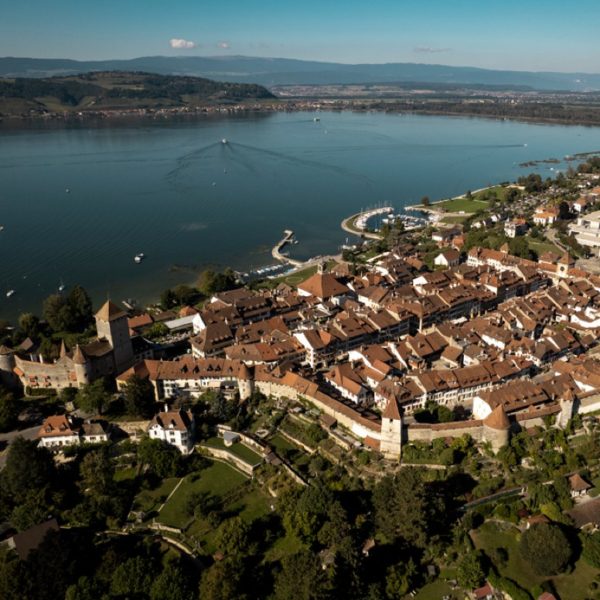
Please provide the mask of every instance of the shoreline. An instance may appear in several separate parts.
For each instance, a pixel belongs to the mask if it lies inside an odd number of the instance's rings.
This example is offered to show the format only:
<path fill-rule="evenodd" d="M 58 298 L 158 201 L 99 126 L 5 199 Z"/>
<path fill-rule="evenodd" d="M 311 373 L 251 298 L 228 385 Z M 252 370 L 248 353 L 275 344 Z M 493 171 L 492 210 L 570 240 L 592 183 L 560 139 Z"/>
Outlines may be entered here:
<path fill-rule="evenodd" d="M 583 119 L 567 119 L 521 115 L 499 115 L 465 111 L 430 109 L 411 109 L 407 107 L 381 106 L 369 106 L 367 102 L 381 102 L 377 99 L 363 100 L 352 100 L 321 98 L 311 99 L 283 99 L 250 101 L 231 105 L 200 105 L 191 107 L 185 106 L 165 108 L 118 108 L 92 111 L 60 111 L 37 114 L 0 114 L 0 128 L 21 129 L 40 124 L 84 125 L 99 124 L 110 126 L 129 120 L 175 120 L 183 118 L 214 117 L 249 114 L 271 114 L 283 112 L 343 112 L 366 113 L 373 112 L 393 115 L 430 116 L 520 122 L 532 124 L 588 127 L 600 127 L 600 112 L 597 120 Z"/>

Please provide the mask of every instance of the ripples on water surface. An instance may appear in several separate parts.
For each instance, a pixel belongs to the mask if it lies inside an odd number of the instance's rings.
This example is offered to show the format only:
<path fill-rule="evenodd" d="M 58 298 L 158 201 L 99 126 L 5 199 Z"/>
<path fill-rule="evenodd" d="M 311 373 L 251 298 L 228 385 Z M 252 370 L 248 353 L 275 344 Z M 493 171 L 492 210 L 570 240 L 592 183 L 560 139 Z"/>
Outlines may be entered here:
<path fill-rule="evenodd" d="M 600 149 L 598 129 L 542 125 L 477 119 L 321 112 L 317 123 L 309 112 L 173 122 L 115 123 L 114 127 L 42 127 L 20 131 L 0 129 L 0 232 L 0 318 L 12 318 L 23 310 L 41 311 L 41 298 L 55 291 L 60 281 L 83 284 L 99 302 L 108 295 L 118 301 L 129 296 L 149 301 L 167 286 L 194 279 L 194 272 L 208 265 L 244 269 L 272 263 L 268 248 L 279 239 L 284 228 L 294 229 L 300 242 L 292 251 L 299 258 L 336 251 L 346 236 L 338 226 L 342 218 L 366 206 L 383 203 L 398 207 L 418 201 L 424 194 L 435 200 L 500 181 L 511 180 L 531 170 L 518 167 L 518 163 Z M 138 266 L 132 259 L 137 252 L 144 252 L 148 258 Z M 547 164 L 537 168 L 543 175 L 552 175 Z M 16 295 L 6 300 L 5 290 L 16 289 Z"/>

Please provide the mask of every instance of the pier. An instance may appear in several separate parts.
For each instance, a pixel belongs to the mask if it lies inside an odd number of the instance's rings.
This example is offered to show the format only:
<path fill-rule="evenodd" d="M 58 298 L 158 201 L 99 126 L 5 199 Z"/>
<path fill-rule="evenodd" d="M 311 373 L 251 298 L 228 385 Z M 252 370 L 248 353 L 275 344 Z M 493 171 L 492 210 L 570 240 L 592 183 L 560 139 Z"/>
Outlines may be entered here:
<path fill-rule="evenodd" d="M 273 258 L 281 262 L 285 262 L 297 267 L 303 266 L 304 262 L 298 260 L 292 259 L 288 256 L 282 253 L 283 248 L 293 240 L 294 234 L 293 230 L 284 230 L 284 237 L 274 246 L 272 250 L 272 254 Z"/>
<path fill-rule="evenodd" d="M 370 239 L 382 239 L 382 235 L 375 233 L 366 231 L 367 223 L 370 218 L 379 214 L 393 213 L 393 207 L 380 207 L 355 214 L 343 220 L 341 226 L 344 231 Z"/>

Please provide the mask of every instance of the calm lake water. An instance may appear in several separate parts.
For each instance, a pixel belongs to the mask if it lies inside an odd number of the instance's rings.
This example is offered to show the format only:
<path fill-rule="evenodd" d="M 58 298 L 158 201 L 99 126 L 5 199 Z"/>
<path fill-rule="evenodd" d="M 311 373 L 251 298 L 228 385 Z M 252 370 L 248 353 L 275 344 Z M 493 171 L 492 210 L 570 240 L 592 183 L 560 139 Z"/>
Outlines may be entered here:
<path fill-rule="evenodd" d="M 427 195 L 433 200 L 520 176 L 533 170 L 517 166 L 521 162 L 600 150 L 600 136 L 597 128 L 540 125 L 479 119 L 323 112 L 316 123 L 311 112 L 172 122 L 143 121 L 98 127 L 41 127 L 25 130 L 0 130 L 0 246 L 0 318 L 13 318 L 23 310 L 41 311 L 41 300 L 60 285 L 84 284 L 98 303 L 108 296 L 117 301 L 130 297 L 147 301 L 156 298 L 162 289 L 177 283 L 194 281 L 197 271 L 208 266 L 246 270 L 273 263 L 269 251 L 287 227 L 294 230 L 300 243 L 292 248 L 292 256 L 303 258 L 336 251 L 347 235 L 339 227 L 342 218 L 365 207 L 383 203 L 400 208 Z M 566 168 L 565 164 L 538 166 L 540 173 L 551 176 L 550 166 Z M 139 266 L 132 260 L 137 252 L 144 252 L 148 258 Z M 4 297 L 7 289 L 17 290 L 11 298 Z"/>

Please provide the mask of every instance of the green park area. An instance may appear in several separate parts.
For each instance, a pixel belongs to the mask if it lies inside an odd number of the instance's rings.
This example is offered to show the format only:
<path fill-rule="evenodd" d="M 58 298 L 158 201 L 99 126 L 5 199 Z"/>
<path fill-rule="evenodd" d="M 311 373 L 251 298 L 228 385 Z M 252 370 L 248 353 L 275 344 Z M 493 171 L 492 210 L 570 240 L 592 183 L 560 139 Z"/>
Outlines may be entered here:
<path fill-rule="evenodd" d="M 147 514 L 158 510 L 160 506 L 164 503 L 179 481 L 179 478 L 173 477 L 175 478 L 168 478 L 163 480 L 160 485 L 153 489 L 143 489 L 136 497 L 133 506 L 133 510 L 137 511 L 141 511 Z"/>
<path fill-rule="evenodd" d="M 488 207 L 488 201 L 480 200 L 474 196 L 470 198 L 465 197 L 457 198 L 434 204 L 434 207 L 439 210 L 454 213 L 476 213 Z"/>
<path fill-rule="evenodd" d="M 228 447 L 224 443 L 223 439 L 219 437 L 212 437 L 204 442 L 207 446 L 227 451 L 252 466 L 260 464 L 262 460 L 262 457 L 243 443 L 237 442 Z"/>
<path fill-rule="evenodd" d="M 523 559 L 519 550 L 519 541 L 521 533 L 515 526 L 505 523 L 487 522 L 470 534 L 476 548 L 483 550 L 490 557 L 497 557 L 499 548 L 506 550 L 507 558 L 504 562 L 494 559 L 494 564 L 500 576 L 511 580 L 529 592 L 546 581 L 550 581 L 562 600 L 581 600 L 587 597 L 589 589 L 599 572 L 581 558 L 576 562 L 571 572 L 552 577 L 543 577 L 536 574 L 529 563 Z"/>

